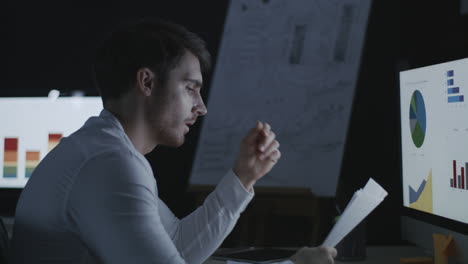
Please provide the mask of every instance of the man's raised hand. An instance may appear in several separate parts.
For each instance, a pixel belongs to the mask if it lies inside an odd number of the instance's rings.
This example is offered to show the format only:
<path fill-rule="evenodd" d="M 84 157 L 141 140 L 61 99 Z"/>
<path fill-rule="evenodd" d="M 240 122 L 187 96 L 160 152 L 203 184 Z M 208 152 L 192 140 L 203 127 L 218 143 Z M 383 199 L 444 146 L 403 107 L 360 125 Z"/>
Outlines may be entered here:
<path fill-rule="evenodd" d="M 242 140 L 239 153 L 233 170 L 240 180 L 246 189 L 250 191 L 257 180 L 261 178 L 272 169 L 275 164 L 277 163 L 281 156 L 281 152 L 279 150 L 279 144 L 274 133 L 268 123 L 257 121 L 256 126 L 250 130 L 246 136 Z"/>

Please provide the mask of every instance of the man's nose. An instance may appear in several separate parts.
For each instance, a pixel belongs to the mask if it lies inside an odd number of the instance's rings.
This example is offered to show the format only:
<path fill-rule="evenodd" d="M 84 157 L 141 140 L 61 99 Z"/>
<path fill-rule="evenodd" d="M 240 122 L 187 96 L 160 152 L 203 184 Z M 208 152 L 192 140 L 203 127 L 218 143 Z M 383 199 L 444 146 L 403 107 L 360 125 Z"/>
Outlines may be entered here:
<path fill-rule="evenodd" d="M 199 116 L 203 116 L 207 114 L 207 110 L 206 106 L 203 101 L 204 100 L 200 100 L 200 102 L 197 106 L 197 112 Z"/>

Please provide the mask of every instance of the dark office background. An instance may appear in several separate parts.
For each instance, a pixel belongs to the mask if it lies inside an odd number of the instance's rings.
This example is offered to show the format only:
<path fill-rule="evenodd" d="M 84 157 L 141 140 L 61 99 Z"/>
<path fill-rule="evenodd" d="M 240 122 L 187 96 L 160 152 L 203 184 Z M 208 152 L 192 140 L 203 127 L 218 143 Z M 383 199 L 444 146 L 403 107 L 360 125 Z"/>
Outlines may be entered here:
<path fill-rule="evenodd" d="M 400 186 L 398 70 L 468 57 L 468 17 L 460 13 L 460 4 L 459 0 L 430 1 L 374 0 L 370 14 L 366 38 L 342 167 L 342 173 L 336 201 L 341 207 L 348 201 L 354 191 L 365 183 L 370 176 L 389 191 L 389 196 L 367 219 L 367 237 L 370 244 L 395 244 L 400 242 L 399 219 L 402 192 Z M 0 11 L 1 55 L 0 96 L 46 96 L 51 89 L 57 89 L 68 95 L 75 90 L 82 90 L 88 95 L 98 95 L 92 84 L 90 67 L 95 47 L 107 32 L 123 22 L 143 17 L 162 17 L 184 25 L 204 38 L 215 60 L 218 51 L 229 0 L 191 1 L 62 1 L 7 0 Z M 178 149 L 158 147 L 147 156 L 153 167 L 162 197 L 178 216 L 186 215 L 192 206 L 186 191 L 201 123 L 198 123 L 189 135 L 186 144 Z M 14 211 L 14 199 L 11 192 L 0 196 L 1 211 L 8 214 Z M 204 78 L 206 84 L 203 93 L 204 100 L 209 100 L 211 74 Z"/>

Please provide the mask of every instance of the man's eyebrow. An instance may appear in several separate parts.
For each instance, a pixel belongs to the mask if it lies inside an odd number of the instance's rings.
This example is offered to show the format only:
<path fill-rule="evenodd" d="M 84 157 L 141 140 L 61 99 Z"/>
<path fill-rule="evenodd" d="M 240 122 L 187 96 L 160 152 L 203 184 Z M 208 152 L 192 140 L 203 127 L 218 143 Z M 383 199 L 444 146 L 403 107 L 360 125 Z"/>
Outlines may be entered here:
<path fill-rule="evenodd" d="M 191 82 L 198 86 L 198 87 L 202 87 L 203 85 L 204 84 L 200 81 L 196 79 L 186 78 L 185 77 L 185 81 Z"/>

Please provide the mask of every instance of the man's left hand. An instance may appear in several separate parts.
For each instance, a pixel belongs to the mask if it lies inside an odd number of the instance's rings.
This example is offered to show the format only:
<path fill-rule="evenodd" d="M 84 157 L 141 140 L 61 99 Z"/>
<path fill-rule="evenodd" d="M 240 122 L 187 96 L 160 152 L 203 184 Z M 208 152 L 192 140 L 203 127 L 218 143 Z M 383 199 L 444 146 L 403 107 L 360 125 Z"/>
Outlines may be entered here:
<path fill-rule="evenodd" d="M 275 164 L 277 163 L 281 156 L 279 149 L 279 144 L 274 133 L 268 123 L 257 121 L 256 126 L 250 130 L 248 134 L 243 139 L 240 147 L 240 151 L 233 170 L 240 180 L 246 189 L 250 191 L 257 180 L 261 178 L 272 169 Z"/>

